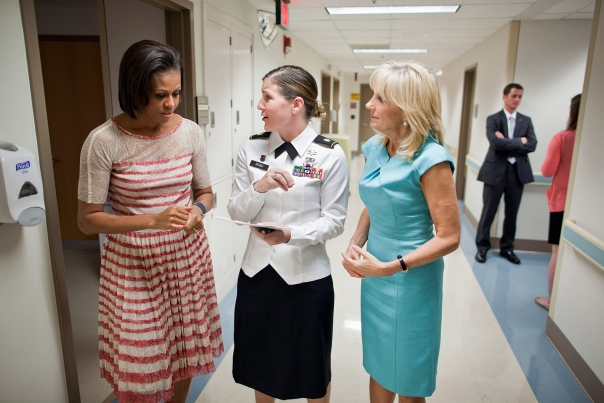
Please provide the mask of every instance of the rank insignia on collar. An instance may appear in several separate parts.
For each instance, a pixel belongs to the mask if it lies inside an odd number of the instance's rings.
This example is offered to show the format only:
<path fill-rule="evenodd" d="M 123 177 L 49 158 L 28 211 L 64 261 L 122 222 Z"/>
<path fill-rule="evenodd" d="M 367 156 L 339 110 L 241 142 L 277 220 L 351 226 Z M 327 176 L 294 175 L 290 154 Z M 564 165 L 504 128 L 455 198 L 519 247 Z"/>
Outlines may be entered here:
<path fill-rule="evenodd" d="M 260 157 L 260 161 L 263 162 L 266 160 L 266 155 L 261 155 Z"/>
<path fill-rule="evenodd" d="M 320 168 L 316 168 L 313 163 L 307 161 L 302 165 L 298 166 L 294 166 L 292 174 L 294 176 L 301 177 L 305 177 L 315 179 L 322 179 L 323 174 L 324 170 Z"/>

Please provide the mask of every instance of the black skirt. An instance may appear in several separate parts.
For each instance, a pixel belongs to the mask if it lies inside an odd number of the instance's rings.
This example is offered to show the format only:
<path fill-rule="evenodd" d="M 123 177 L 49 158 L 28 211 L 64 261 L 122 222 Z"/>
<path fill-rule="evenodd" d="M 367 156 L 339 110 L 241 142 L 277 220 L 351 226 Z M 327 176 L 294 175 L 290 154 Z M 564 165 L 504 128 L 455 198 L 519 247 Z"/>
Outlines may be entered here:
<path fill-rule="evenodd" d="M 282 400 L 302 398 L 316 399 L 325 396 L 328 385 L 331 379 L 331 354 L 333 327 L 334 295 L 333 284 L 331 276 L 311 282 L 292 285 L 288 285 L 270 265 L 251 278 L 240 271 L 237 287 L 237 297 L 235 309 L 233 375 L 236 382 L 268 395 Z"/>
<path fill-rule="evenodd" d="M 559 245 L 560 241 L 562 228 L 564 211 L 559 212 L 550 212 L 549 228 L 548 235 L 548 244 Z"/>

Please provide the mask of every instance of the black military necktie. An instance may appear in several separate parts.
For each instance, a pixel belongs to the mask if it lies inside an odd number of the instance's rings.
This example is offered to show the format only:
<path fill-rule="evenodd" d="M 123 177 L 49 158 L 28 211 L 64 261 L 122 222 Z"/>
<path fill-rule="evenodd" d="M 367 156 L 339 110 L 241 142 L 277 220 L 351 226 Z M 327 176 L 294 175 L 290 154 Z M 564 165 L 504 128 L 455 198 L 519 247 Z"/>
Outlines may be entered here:
<path fill-rule="evenodd" d="M 288 154 L 291 160 L 293 160 L 298 154 L 298 153 L 295 148 L 291 143 L 292 142 L 284 142 L 283 144 L 278 147 L 275 151 L 275 158 L 278 158 L 282 153 L 286 151 Z"/>

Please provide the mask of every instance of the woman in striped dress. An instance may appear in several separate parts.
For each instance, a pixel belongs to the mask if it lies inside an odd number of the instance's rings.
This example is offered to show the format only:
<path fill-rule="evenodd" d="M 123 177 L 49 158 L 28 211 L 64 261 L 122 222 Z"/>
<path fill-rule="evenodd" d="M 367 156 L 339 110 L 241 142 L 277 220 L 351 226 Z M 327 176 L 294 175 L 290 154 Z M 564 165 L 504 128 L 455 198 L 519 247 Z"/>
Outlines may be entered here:
<path fill-rule="evenodd" d="M 178 52 L 169 46 L 151 41 L 141 41 L 131 46 L 122 57 L 119 74 L 119 103 L 125 113 L 118 115 L 92 131 L 83 145 L 78 194 L 78 221 L 80 229 L 87 234 L 108 233 L 103 246 L 99 299 L 99 347 L 101 374 L 112 386 L 119 402 L 185 402 L 192 376 L 216 371 L 213 361 L 224 351 L 210 253 L 202 219 L 208 208 L 214 203 L 206 161 L 205 143 L 200 127 L 174 113 L 180 99 L 183 68 Z M 104 213 L 104 204 L 108 197 L 115 214 Z"/>

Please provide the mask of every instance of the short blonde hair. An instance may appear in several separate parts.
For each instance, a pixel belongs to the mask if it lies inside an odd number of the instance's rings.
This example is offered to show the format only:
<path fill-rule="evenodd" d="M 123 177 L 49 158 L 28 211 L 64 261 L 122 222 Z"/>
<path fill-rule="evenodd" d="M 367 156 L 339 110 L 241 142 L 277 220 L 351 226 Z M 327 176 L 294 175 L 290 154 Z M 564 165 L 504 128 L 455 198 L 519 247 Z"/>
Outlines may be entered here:
<path fill-rule="evenodd" d="M 374 92 L 380 95 L 386 104 L 394 104 L 402 110 L 408 123 L 408 134 L 405 139 L 400 142 L 397 153 L 400 158 L 407 158 L 410 163 L 416 153 L 422 148 L 430 132 L 440 144 L 444 146 L 444 132 L 441 117 L 441 102 L 438 84 L 435 76 L 428 67 L 420 63 L 412 61 L 389 61 L 377 67 L 370 77 L 370 86 Z M 387 143 L 387 138 L 379 132 L 381 142 Z"/>

